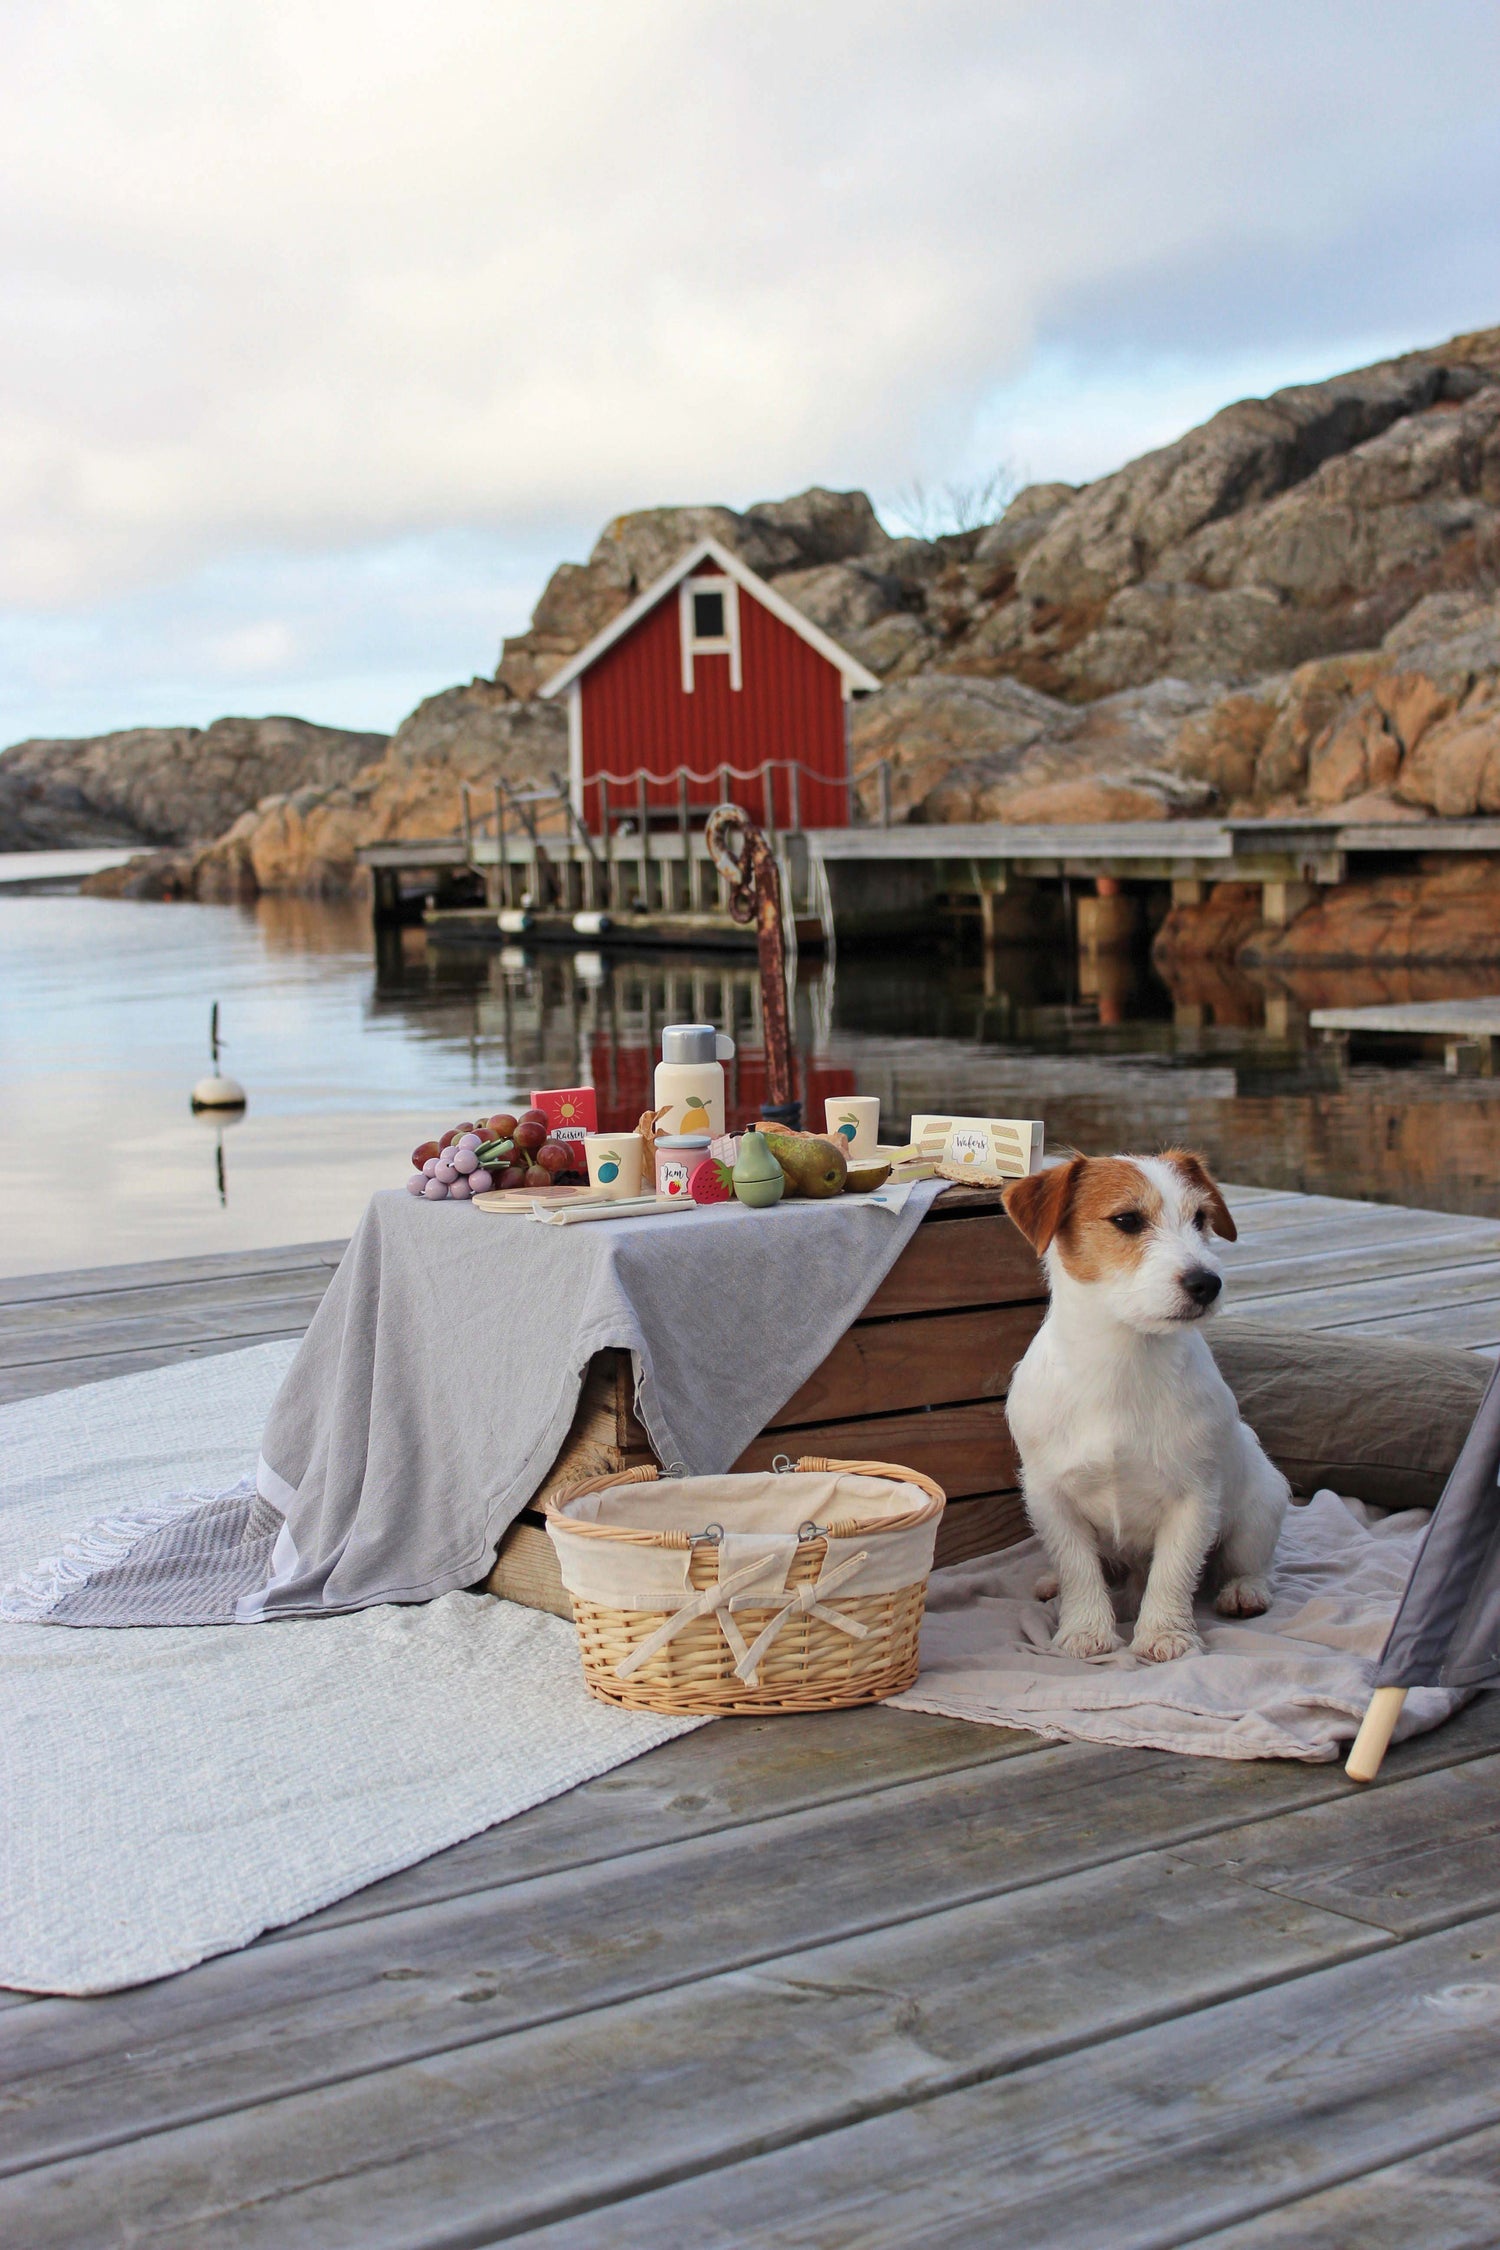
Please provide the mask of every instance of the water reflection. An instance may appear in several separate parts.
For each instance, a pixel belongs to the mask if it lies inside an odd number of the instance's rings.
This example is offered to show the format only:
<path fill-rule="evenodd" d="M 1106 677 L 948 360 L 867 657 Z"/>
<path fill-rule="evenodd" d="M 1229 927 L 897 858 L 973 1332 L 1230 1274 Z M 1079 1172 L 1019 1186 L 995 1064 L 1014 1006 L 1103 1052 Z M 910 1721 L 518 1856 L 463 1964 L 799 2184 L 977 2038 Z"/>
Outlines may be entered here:
<path fill-rule="evenodd" d="M 1254 972 L 1206 962 L 1163 979 L 1144 952 L 1076 962 L 1061 949 L 1010 948 L 980 958 L 907 954 L 803 967 L 795 1022 L 800 1091 L 809 1123 L 821 1119 L 824 1096 L 856 1090 L 880 1094 L 885 1129 L 901 1130 L 914 1110 L 943 1109 L 1044 1117 L 1050 1142 L 1096 1150 L 1184 1142 L 1201 1149 L 1223 1177 L 1251 1184 L 1500 1214 L 1500 1080 L 1447 1078 L 1437 1056 L 1394 1062 L 1359 1060 L 1308 1031 L 1312 1008 L 1479 994 L 1494 981 L 1492 971 L 1359 969 L 1334 972 Z M 662 1022 L 711 1019 L 733 1031 L 740 1049 L 730 1112 L 749 1115 L 761 1096 L 759 997 L 754 962 L 428 949 L 409 943 L 381 964 L 379 1006 L 442 1011 L 449 1038 L 466 1010 L 472 1051 L 503 1050 L 523 1089 L 575 1072 L 598 1086 L 602 1117 L 612 1129 L 628 1125 L 645 1104 Z"/>
<path fill-rule="evenodd" d="M 337 1237 L 349 1231 L 370 1191 L 403 1178 L 408 1150 L 440 1124 L 523 1100 L 534 1087 L 593 1081 L 609 1126 L 630 1125 L 645 1106 L 662 1023 L 698 1017 L 731 1028 L 740 1048 L 729 1089 L 732 1115 L 753 1113 L 762 1093 L 758 982 L 752 957 L 622 957 L 584 946 L 572 953 L 428 946 L 419 928 L 383 933 L 375 956 L 363 907 L 268 898 L 247 909 L 0 895 L 0 1270 L 19 1272 Z M 879 1093 L 886 1131 L 900 1131 L 916 1108 L 1044 1117 L 1050 1142 L 1092 1149 L 1194 1144 L 1227 1179 L 1500 1215 L 1500 1080 L 1446 1078 L 1438 1055 L 1349 1054 L 1309 1033 L 1309 1010 L 1325 1004 L 1454 998 L 1494 987 L 1493 971 L 1362 968 L 1317 973 L 1245 972 L 1208 962 L 1159 978 L 1145 953 L 1083 961 L 1063 946 L 898 954 L 803 966 L 794 1023 L 801 1091 L 814 1123 L 826 1094 Z M 250 1110 L 231 1127 L 194 1121 L 186 1097 L 202 1069 L 203 1027 L 217 999 Z M 83 1125 L 88 1163 L 60 1173 L 49 1152 Z"/>

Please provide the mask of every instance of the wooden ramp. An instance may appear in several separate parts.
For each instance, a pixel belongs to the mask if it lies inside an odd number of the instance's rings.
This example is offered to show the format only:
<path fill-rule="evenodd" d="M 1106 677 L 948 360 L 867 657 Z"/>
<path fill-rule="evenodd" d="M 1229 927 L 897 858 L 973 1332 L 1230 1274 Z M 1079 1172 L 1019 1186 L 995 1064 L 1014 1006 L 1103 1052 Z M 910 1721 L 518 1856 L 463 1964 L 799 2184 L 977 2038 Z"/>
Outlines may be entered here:
<path fill-rule="evenodd" d="M 1194 2243 L 1210 2250 L 1467 2250 L 1496 2242 L 1500 2184 L 1500 1704 L 1492 1695 L 1388 1759 L 1376 1786 L 1357 1792 L 1335 1766 L 1227 1762 L 1074 1745 L 890 1710 L 717 1723 L 220 1960 L 152 1986 L 87 2002 L 0 1995 L 0 2240 L 21 2250 L 447 2250 L 521 2240 L 556 2250 L 989 2250 L 1119 2250 Z M 300 1331 L 327 1282 L 338 1246 L 5 1284 L 0 1322 L 9 1397 Z M 1493 1341 L 1484 1291 L 1500 1302 L 1500 1225 L 1240 1190 L 1236 1309 L 1386 1335 L 1447 1312 Z"/>

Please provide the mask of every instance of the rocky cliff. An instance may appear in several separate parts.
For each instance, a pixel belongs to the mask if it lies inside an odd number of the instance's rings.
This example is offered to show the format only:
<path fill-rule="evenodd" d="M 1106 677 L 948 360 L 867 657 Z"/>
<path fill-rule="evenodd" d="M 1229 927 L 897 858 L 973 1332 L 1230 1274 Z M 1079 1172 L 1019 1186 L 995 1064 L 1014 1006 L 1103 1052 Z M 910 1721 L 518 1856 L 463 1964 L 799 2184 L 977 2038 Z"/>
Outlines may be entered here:
<path fill-rule="evenodd" d="M 996 524 L 934 540 L 890 537 L 863 494 L 821 490 L 755 506 L 658 508 L 607 525 L 587 561 L 554 571 L 526 632 L 505 642 L 495 677 L 429 699 L 363 770 L 295 774 L 271 785 L 185 877 L 191 888 L 339 888 L 350 882 L 358 842 L 454 830 L 461 782 L 541 781 L 564 760 L 561 714 L 536 699 L 539 686 L 695 539 L 711 532 L 860 658 L 886 683 L 850 714 L 858 797 L 872 814 L 886 785 L 896 819 L 1061 821 L 1343 809 L 1360 818 L 1410 820 L 1500 807 L 1500 328 L 1226 409 L 1180 439 L 1087 486 L 1035 485 L 1019 494 Z M 103 820 L 116 802 L 91 782 L 88 805 Z M 164 835 L 165 797 L 142 833 Z"/>
<path fill-rule="evenodd" d="M 219 836 L 238 815 L 272 792 L 304 786 L 344 783 L 385 751 L 387 736 L 317 726 L 295 718 L 223 718 L 207 728 L 138 728 L 82 740 L 27 740 L 0 753 L 0 850 L 20 850 L 106 844 L 193 845 Z"/>

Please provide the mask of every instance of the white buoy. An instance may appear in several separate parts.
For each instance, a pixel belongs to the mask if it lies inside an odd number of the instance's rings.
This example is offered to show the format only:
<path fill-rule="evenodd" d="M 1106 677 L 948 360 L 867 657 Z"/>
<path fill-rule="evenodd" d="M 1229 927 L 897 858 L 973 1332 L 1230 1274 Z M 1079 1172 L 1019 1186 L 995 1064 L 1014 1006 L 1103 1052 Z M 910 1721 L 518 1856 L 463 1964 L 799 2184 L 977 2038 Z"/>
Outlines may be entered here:
<path fill-rule="evenodd" d="M 243 1110 L 247 1105 L 247 1095 L 238 1082 L 224 1075 L 212 1074 L 200 1079 L 191 1091 L 191 1105 L 194 1111 L 217 1110 Z"/>
<path fill-rule="evenodd" d="M 218 1024 L 219 1009 L 217 1001 L 212 1004 L 210 1026 L 210 1048 L 211 1072 L 196 1083 L 191 1092 L 190 1104 L 193 1111 L 242 1111 L 247 1105 L 247 1094 L 234 1078 L 221 1074 L 218 1068 L 220 1043 Z"/>

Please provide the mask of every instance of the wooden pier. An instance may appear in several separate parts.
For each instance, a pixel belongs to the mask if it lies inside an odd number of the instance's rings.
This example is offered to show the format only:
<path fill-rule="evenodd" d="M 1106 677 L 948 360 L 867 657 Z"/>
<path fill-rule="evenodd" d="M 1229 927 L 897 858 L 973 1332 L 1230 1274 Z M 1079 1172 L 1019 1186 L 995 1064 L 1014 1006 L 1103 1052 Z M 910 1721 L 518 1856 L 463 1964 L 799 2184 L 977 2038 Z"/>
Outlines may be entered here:
<path fill-rule="evenodd" d="M 1428 854 L 1489 855 L 1500 851 L 1500 818 L 1351 824 L 1330 820 L 1195 820 L 1040 826 L 982 823 L 868 825 L 783 832 L 777 839 L 797 914 L 831 919 L 839 937 L 903 933 L 946 911 L 979 914 L 987 941 L 1034 929 L 1038 892 L 1061 894 L 1075 908 L 1078 938 L 1106 950 L 1135 941 L 1150 894 L 1180 904 L 1198 903 L 1212 883 L 1232 881 L 1260 887 L 1263 922 L 1283 927 L 1324 887 Z M 357 856 L 371 872 L 377 925 L 415 915 L 427 898 L 440 906 L 466 884 L 475 904 L 644 914 L 722 913 L 723 899 L 698 826 L 640 827 L 602 842 L 574 826 L 551 833 L 487 834 L 472 824 L 466 837 L 365 846 Z"/>
<path fill-rule="evenodd" d="M 1442 1048 L 1446 1071 L 1459 1076 L 1493 1076 L 1496 1043 L 1500 1040 L 1500 995 L 1479 995 L 1463 999 L 1354 1007 L 1327 1007 L 1309 1011 L 1309 1027 L 1326 1040 L 1346 1044 L 1368 1041 L 1422 1051 L 1436 1045 Z"/>
<path fill-rule="evenodd" d="M 85 2002 L 1 1994 L 0 2238 L 30 2250 L 114 2250 L 140 2242 L 257 2250 L 431 2250 L 522 2239 L 555 2250 L 833 2250 L 834 2245 L 1091 2249 L 1340 2250 L 1352 2242 L 1457 2250 L 1493 2243 L 1500 2196 L 1500 1699 L 1492 1695 L 1389 1757 L 1376 1786 L 1356 1791 L 1337 1766 L 1215 1760 L 1094 1747 L 886 1710 L 717 1723 L 197 1970 Z M 1242 1233 L 1226 1260 L 1233 1309 L 1302 1326 L 1500 1347 L 1500 1223 L 1244 1189 L 1229 1191 Z M 0 1368 L 9 1398 L 302 1332 L 341 1247 L 325 1244 L 0 1284 Z"/>

